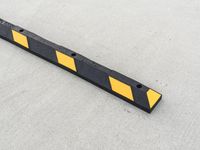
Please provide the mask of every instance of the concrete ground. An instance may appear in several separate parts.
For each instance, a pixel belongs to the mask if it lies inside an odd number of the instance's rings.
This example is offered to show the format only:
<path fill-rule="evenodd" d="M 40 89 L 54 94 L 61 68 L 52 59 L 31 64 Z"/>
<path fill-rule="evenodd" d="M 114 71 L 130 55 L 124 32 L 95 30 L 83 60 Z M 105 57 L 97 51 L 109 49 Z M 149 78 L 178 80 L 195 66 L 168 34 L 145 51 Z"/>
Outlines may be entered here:
<path fill-rule="evenodd" d="M 25 0 L 0 0 L 0 18 L 21 26 L 47 39 L 76 51 L 93 60 L 139 81 L 163 94 L 163 98 L 152 114 L 148 114 L 110 94 L 75 76 L 25 51 L 5 41 L 0 38 L 0 150 L 60 150 L 64 149 L 77 150 L 130 150 L 178 150 L 182 149 L 189 150 L 198 150 L 200 146 L 200 22 L 200 0 L 194 0 L 114 0 L 39 0 L 35 1 Z"/>

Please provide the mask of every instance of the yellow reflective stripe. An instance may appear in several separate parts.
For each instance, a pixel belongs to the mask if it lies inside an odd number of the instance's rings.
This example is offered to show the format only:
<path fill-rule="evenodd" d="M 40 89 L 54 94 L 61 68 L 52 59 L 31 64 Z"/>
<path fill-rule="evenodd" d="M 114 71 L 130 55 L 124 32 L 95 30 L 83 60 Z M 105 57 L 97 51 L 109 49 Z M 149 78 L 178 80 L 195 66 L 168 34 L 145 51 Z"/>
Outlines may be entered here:
<path fill-rule="evenodd" d="M 109 75 L 109 79 L 112 90 L 117 93 L 131 100 L 132 101 L 134 101 L 133 94 L 130 86 L 110 76 Z"/>
<path fill-rule="evenodd" d="M 76 66 L 75 63 L 74 58 L 71 57 L 60 52 L 56 50 L 56 54 L 59 65 L 60 64 L 76 72 L 77 72 Z"/>
<path fill-rule="evenodd" d="M 159 99 L 161 96 L 160 94 L 156 92 L 151 89 L 150 89 L 147 91 L 147 95 L 149 103 L 150 108 L 152 108 Z"/>
<path fill-rule="evenodd" d="M 16 31 L 12 30 L 13 40 L 17 43 L 27 48 L 29 48 L 28 41 L 26 36 Z"/>

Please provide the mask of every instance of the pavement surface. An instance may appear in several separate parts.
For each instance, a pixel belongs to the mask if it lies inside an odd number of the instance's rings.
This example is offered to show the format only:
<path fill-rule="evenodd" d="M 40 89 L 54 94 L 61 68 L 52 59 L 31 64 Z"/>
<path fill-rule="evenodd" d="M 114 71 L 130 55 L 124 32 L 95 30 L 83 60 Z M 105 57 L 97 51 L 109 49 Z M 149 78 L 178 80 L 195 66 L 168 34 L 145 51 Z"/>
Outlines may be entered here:
<path fill-rule="evenodd" d="M 200 146 L 200 22 L 200 0 L 194 0 L 117 0 L 47 0 L 39 0 L 35 1 L 27 0 L 0 0 L 0 18 L 4 19 L 15 24 L 23 27 L 49 40 L 71 49 L 97 62 L 122 73 L 162 93 L 163 99 L 152 113 L 148 114 L 83 80 L 5 41 L 0 38 L 0 149 L 5 150 L 60 150 L 64 149 L 77 150 L 147 150 L 198 150 Z"/>

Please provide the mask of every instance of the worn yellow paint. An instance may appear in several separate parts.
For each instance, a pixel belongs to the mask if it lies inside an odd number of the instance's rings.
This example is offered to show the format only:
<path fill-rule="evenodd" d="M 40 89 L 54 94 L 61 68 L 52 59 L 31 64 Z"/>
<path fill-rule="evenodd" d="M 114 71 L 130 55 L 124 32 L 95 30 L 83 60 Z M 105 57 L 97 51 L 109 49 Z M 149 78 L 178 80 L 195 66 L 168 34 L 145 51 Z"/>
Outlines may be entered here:
<path fill-rule="evenodd" d="M 28 41 L 26 36 L 16 31 L 12 30 L 13 40 L 17 43 L 27 48 L 29 48 Z"/>
<path fill-rule="evenodd" d="M 159 99 L 161 96 L 160 94 L 151 89 L 150 88 L 147 92 L 147 95 L 149 103 L 150 108 L 152 108 Z"/>
<path fill-rule="evenodd" d="M 131 100 L 132 101 L 134 101 L 134 99 L 132 91 L 130 86 L 110 76 L 109 75 L 110 84 L 113 91 Z"/>
<path fill-rule="evenodd" d="M 76 71 L 76 67 L 75 63 L 74 58 L 71 57 L 60 52 L 56 50 L 56 54 L 59 65 L 60 64 L 76 72 L 77 70 Z"/>

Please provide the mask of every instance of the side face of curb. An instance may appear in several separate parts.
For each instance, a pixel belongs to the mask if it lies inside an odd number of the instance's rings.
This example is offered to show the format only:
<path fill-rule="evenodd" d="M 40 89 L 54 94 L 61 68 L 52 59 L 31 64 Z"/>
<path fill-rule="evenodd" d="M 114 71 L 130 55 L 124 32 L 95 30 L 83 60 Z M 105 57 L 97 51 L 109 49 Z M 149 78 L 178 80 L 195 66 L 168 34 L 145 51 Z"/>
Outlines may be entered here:
<path fill-rule="evenodd" d="M 120 98 L 132 104 L 149 113 L 152 111 L 161 99 L 162 95 L 154 90 L 136 81 L 117 72 L 107 68 L 95 62 L 90 60 L 82 55 L 62 46 L 60 46 L 42 38 L 33 33 L 30 32 L 20 27 L 14 25 L 1 19 L 0 20 L 0 37 L 24 49 L 29 52 L 38 56 L 66 70 L 90 82 L 95 85 Z"/>

